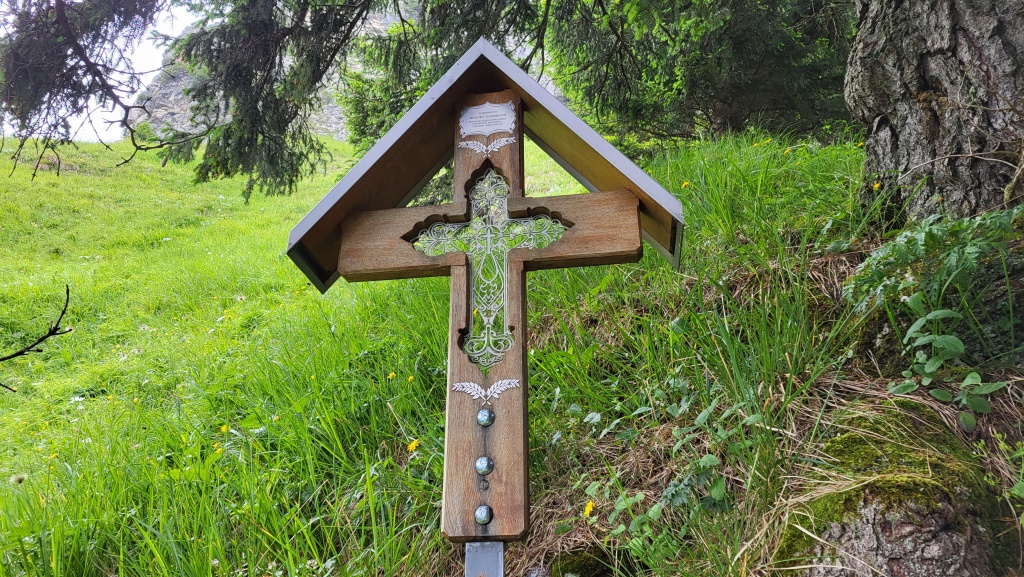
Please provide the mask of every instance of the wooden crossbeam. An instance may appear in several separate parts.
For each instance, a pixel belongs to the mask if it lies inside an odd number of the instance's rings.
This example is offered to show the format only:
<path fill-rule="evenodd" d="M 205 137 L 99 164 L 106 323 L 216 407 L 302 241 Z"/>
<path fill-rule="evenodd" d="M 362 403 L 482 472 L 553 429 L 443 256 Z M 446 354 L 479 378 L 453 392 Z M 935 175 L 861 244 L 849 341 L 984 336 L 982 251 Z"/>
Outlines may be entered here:
<path fill-rule="evenodd" d="M 522 256 L 526 271 L 582 266 L 636 262 L 641 253 L 638 200 L 628 189 L 576 195 L 514 198 L 509 201 L 510 214 L 517 218 L 538 214 L 546 214 L 562 219 L 571 225 L 563 238 L 550 246 Z M 343 222 L 338 270 L 347 281 L 352 282 L 450 275 L 450 267 L 464 261 L 459 254 L 450 254 L 438 257 L 430 257 L 415 250 L 408 239 L 410 232 L 421 230 L 433 222 L 464 222 L 468 216 L 465 201 L 446 205 L 402 208 L 354 213 Z"/>

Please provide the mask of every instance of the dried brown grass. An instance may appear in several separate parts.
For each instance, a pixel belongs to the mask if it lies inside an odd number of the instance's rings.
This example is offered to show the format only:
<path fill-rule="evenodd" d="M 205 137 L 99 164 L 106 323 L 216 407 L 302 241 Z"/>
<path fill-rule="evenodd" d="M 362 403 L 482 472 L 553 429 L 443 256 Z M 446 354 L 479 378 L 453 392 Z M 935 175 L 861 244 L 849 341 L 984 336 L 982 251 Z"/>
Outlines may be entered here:
<path fill-rule="evenodd" d="M 816 307 L 824 306 L 839 307 L 846 306 L 842 292 L 843 286 L 856 269 L 880 243 L 873 242 L 859 244 L 856 248 L 841 252 L 828 252 L 808 258 L 806 267 L 800 271 L 801 277 L 805 277 L 807 282 L 806 293 L 815 299 L 814 303 Z M 771 259 L 767 266 L 749 267 L 735 266 L 721 275 L 721 285 L 704 283 L 705 307 L 718 301 L 724 296 L 720 286 L 737 302 L 742 303 L 750 301 L 753 297 L 770 293 L 779 289 L 778 284 L 779 275 L 785 272 L 778 259 Z"/>

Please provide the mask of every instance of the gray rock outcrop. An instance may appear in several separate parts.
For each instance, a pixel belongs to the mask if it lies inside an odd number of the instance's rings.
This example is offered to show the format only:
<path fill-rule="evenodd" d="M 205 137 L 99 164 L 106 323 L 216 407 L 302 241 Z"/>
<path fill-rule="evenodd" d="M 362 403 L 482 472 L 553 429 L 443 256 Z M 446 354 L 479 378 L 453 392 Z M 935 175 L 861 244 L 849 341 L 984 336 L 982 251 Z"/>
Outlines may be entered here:
<path fill-rule="evenodd" d="M 173 63 L 164 67 L 137 100 L 137 104 L 145 105 L 145 109 L 133 109 L 128 121 L 134 126 L 147 121 L 157 133 L 168 126 L 176 130 L 187 131 L 195 131 L 196 125 L 192 122 L 190 110 L 191 100 L 185 92 L 197 79 L 189 73 L 187 66 L 181 63 Z M 321 90 L 320 98 L 321 106 L 311 116 L 310 123 L 315 133 L 341 140 L 347 139 L 347 130 L 345 118 L 341 108 L 334 98 L 334 89 L 328 86 Z"/>
<path fill-rule="evenodd" d="M 185 91 L 193 86 L 197 79 L 185 63 L 175 61 L 169 50 L 163 57 L 162 69 L 136 100 L 136 104 L 144 105 L 146 109 L 134 109 L 128 119 L 133 127 L 147 122 L 158 134 L 167 127 L 180 131 L 195 132 L 198 126 L 192 120 L 190 109 L 191 100 Z M 326 83 L 319 93 L 320 107 L 310 116 L 310 124 L 315 133 L 344 141 L 348 137 L 347 125 L 343 110 L 337 102 L 336 94 L 340 87 L 336 79 Z M 381 35 L 386 33 L 390 26 L 399 21 L 397 14 L 389 12 L 370 13 L 364 26 L 364 34 Z M 543 87 L 562 101 L 566 101 L 549 76 L 532 74 Z M 415 20 L 420 17 L 418 4 L 404 0 L 400 4 L 405 17 Z M 194 30 L 188 27 L 182 34 L 189 34 Z M 525 50 L 519 56 L 525 56 Z"/>

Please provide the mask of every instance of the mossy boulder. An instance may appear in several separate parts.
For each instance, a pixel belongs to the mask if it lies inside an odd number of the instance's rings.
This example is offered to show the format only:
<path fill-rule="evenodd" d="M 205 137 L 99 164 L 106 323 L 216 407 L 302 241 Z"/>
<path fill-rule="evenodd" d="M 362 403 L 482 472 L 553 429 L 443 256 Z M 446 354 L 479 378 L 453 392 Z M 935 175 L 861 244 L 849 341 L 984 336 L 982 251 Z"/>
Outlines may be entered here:
<path fill-rule="evenodd" d="M 1005 574 L 1002 570 L 1010 550 L 996 537 L 1003 532 L 999 496 L 986 484 L 984 470 L 966 445 L 928 408 L 908 401 L 896 401 L 881 405 L 854 404 L 834 423 L 832 436 L 821 447 L 830 467 L 822 468 L 803 496 L 796 500 L 775 559 L 777 568 L 804 567 L 798 571 L 788 570 L 784 574 L 808 577 L 879 577 L 985 577 Z"/>
<path fill-rule="evenodd" d="M 612 577 L 611 561 L 607 553 L 600 549 L 589 549 L 565 553 L 557 557 L 550 566 L 550 577 Z"/>

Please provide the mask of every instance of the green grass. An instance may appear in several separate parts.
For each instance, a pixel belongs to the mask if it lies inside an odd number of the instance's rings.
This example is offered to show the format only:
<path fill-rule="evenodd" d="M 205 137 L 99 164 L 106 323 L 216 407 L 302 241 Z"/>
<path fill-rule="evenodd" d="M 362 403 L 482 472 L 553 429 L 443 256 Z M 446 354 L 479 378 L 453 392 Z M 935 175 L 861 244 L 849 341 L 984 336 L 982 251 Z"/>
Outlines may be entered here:
<path fill-rule="evenodd" d="M 116 168 L 117 156 L 97 145 L 66 152 L 63 175 L 43 172 L 33 181 L 22 167 L 0 185 L 0 351 L 9 351 L 44 329 L 62 305 L 62 284 L 71 285 L 70 334 L 47 342 L 44 353 L 0 365 L 0 382 L 18 388 L 18 394 L 0 394 L 0 568 L 8 575 L 460 575 L 438 527 L 442 463 L 448 288 L 445 278 L 336 285 L 325 297 L 316 293 L 284 253 L 288 231 L 339 178 L 350 152 L 338 144 L 329 173 L 309 180 L 291 197 L 241 199 L 239 180 L 193 185 L 188 167 L 164 166 L 151 154 Z M 860 233 L 854 192 L 863 156 L 855 144 L 831 146 L 750 135 L 680 145 L 650 164 L 650 172 L 683 201 L 687 222 L 682 274 L 674 272 L 650 249 L 639 265 L 533 272 L 529 280 L 531 458 L 535 537 L 530 547 L 510 549 L 511 573 L 558 539 L 575 539 L 613 552 L 606 561 L 624 574 L 745 575 L 770 565 L 772 541 L 758 531 L 777 522 L 775 508 L 797 448 L 785 433 L 809 382 L 840 367 L 852 334 L 845 309 L 825 297 L 810 272 L 828 244 Z M 526 158 L 528 195 L 578 192 L 580 187 L 531 145 Z"/>

